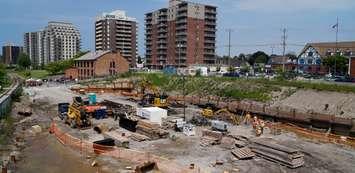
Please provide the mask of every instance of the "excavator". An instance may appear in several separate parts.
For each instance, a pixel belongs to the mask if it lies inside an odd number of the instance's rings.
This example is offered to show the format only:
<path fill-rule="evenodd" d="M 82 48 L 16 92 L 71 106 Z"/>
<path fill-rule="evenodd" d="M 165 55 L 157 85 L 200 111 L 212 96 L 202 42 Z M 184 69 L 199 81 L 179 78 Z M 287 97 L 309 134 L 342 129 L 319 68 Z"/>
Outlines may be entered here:
<path fill-rule="evenodd" d="M 70 105 L 69 106 L 67 115 L 64 119 L 65 123 L 69 124 L 72 128 L 83 128 L 91 126 L 91 122 L 85 110 L 82 98 L 80 97 L 74 97 L 73 99 L 73 103 Z"/>
<path fill-rule="evenodd" d="M 142 95 L 142 100 L 141 98 L 140 105 L 143 106 L 153 106 L 163 108 L 167 108 L 169 105 L 167 101 L 168 95 L 164 93 L 160 94 L 159 89 L 150 82 L 146 80 L 143 80 L 140 84 L 141 91 Z M 146 93 L 147 90 L 151 91 L 149 92 L 151 93 Z"/>
<path fill-rule="evenodd" d="M 201 114 L 205 117 L 209 119 L 217 119 L 225 121 L 228 121 L 232 123 L 232 124 L 239 125 L 240 123 L 240 119 L 236 115 L 232 113 L 227 109 L 226 108 L 222 109 L 217 108 L 214 104 L 210 103 L 207 103 L 202 110 Z"/>

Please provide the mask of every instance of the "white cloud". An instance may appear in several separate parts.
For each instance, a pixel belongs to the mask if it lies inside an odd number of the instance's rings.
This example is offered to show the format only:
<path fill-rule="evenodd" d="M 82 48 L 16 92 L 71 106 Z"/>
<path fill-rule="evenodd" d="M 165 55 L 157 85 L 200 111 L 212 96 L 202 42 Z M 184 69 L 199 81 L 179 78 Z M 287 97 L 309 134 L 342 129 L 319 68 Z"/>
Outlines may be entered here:
<path fill-rule="evenodd" d="M 296 11 L 313 10 L 334 10 L 349 9 L 355 6 L 355 1 L 353 0 L 234 0 L 235 2 L 235 7 L 241 10 L 254 11 L 254 10 L 267 11 L 280 11 L 284 12 L 285 11 L 292 12 Z"/>

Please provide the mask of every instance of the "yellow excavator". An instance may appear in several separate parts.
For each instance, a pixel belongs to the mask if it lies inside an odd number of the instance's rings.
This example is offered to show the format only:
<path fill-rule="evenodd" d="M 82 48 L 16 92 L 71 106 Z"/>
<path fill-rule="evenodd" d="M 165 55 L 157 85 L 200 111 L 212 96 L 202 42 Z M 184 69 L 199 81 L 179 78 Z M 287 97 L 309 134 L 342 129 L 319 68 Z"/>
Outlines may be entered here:
<path fill-rule="evenodd" d="M 142 100 L 141 98 L 140 105 L 143 106 L 153 106 L 163 108 L 167 108 L 169 105 L 167 100 L 168 96 L 168 95 L 164 93 L 162 95 L 159 91 L 159 89 L 150 82 L 146 80 L 143 80 L 140 84 L 141 91 L 142 95 Z M 147 93 L 146 92 L 147 90 L 151 92 Z"/>
<path fill-rule="evenodd" d="M 91 122 L 88 117 L 83 107 L 83 101 L 81 97 L 75 97 L 73 98 L 73 102 L 70 106 L 69 104 L 67 116 L 65 118 L 65 123 L 69 124 L 72 128 L 82 128 L 91 126 Z"/>
<path fill-rule="evenodd" d="M 218 109 L 214 104 L 209 103 L 205 105 L 205 108 L 203 108 L 201 114 L 205 117 L 209 119 L 217 119 L 225 121 L 228 121 L 232 123 L 232 124 L 239 125 L 241 120 L 236 115 L 232 113 L 227 109 L 226 108 L 222 109 Z"/>

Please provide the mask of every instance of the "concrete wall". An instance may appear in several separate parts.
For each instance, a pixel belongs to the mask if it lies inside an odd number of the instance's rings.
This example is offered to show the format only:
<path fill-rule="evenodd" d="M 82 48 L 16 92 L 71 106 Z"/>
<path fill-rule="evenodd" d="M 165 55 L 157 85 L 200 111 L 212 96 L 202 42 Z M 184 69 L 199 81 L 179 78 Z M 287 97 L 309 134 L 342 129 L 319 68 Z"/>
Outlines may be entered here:
<path fill-rule="evenodd" d="M 22 86 L 18 81 L 17 83 L 13 85 L 11 89 L 7 91 L 0 96 L 0 119 L 5 117 L 11 110 L 11 104 L 13 100 L 13 96 L 19 92 L 21 92 Z"/>

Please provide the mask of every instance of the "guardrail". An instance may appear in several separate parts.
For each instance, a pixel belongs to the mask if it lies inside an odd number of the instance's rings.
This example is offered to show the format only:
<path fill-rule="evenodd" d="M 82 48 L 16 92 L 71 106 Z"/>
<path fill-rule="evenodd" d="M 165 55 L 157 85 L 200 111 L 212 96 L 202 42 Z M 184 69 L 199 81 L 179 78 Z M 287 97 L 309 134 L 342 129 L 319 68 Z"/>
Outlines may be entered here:
<path fill-rule="evenodd" d="M 21 90 L 22 86 L 21 82 L 17 79 L 12 79 L 16 81 L 9 87 L 12 88 L 8 90 L 1 94 L 0 99 L 0 119 L 1 119 L 7 115 L 10 112 L 11 108 L 11 104 L 13 100 L 13 97 Z"/>

